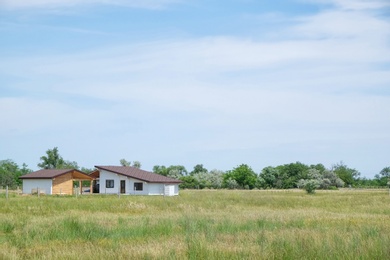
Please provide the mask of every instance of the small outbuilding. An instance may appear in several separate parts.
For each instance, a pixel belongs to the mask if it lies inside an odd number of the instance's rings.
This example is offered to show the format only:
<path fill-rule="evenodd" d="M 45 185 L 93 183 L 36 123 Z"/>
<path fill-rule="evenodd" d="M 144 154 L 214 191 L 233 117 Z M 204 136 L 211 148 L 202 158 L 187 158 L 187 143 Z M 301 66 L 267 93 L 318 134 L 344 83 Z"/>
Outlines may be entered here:
<path fill-rule="evenodd" d="M 74 190 L 74 184 L 77 183 L 76 186 L 78 185 L 79 193 L 82 193 L 82 181 L 90 181 L 90 191 L 92 191 L 92 182 L 94 179 L 93 175 L 92 177 L 83 172 L 75 169 L 43 169 L 22 176 L 19 178 L 23 180 L 23 193 L 26 194 L 40 193 L 49 194 L 62 194 L 71 195 L 77 190 Z"/>
<path fill-rule="evenodd" d="M 168 177 L 129 166 L 94 166 L 98 170 L 92 173 L 93 177 L 95 177 L 99 192 L 103 194 L 118 194 L 141 195 L 159 195 L 172 196 L 179 195 L 179 185 L 182 181 Z"/>

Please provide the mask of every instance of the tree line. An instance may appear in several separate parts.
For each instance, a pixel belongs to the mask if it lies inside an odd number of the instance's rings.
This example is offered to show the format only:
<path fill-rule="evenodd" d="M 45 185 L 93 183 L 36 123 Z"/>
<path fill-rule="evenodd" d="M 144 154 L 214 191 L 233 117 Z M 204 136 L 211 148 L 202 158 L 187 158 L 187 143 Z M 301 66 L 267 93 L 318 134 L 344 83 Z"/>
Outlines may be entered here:
<path fill-rule="evenodd" d="M 307 165 L 300 162 L 295 162 L 274 167 L 270 166 L 265 168 L 258 174 L 254 172 L 250 166 L 242 164 L 228 171 L 213 170 L 209 171 L 201 164 L 196 165 L 192 171 L 188 172 L 183 165 L 175 165 L 167 167 L 157 165 L 152 169 L 156 173 L 182 180 L 181 188 L 199 189 L 208 188 L 218 189 L 220 188 L 237 189 L 281 189 L 302 188 L 309 187 L 323 189 L 336 189 L 342 187 L 383 187 L 389 185 L 390 167 L 385 168 L 373 179 L 361 178 L 360 173 L 356 169 L 350 168 L 342 162 L 335 164 L 328 170 L 323 164 Z"/>
<path fill-rule="evenodd" d="M 206 188 L 219 189 L 223 188 L 232 189 L 280 189 L 305 188 L 308 192 L 312 189 L 336 189 L 342 187 L 382 187 L 390 185 L 389 181 L 390 175 L 390 167 L 383 168 L 373 179 L 361 178 L 360 172 L 355 169 L 349 167 L 342 162 L 335 164 L 329 169 L 322 164 L 308 165 L 298 162 L 273 167 L 271 166 L 266 167 L 259 173 L 254 172 L 250 166 L 242 164 L 228 171 L 223 171 L 215 169 L 210 171 L 201 164 L 195 165 L 190 173 L 183 165 L 173 165 L 169 166 L 157 165 L 153 166 L 153 172 L 159 174 L 181 180 L 183 182 L 180 186 L 185 189 L 202 189 Z M 4 186 L 15 187 L 22 184 L 19 177 L 32 171 L 26 164 L 18 165 L 12 160 L 8 159 L 6 160 L 0 160 L 0 186 Z M 81 167 L 74 161 L 64 160 L 60 154 L 56 146 L 52 149 L 48 149 L 45 155 L 40 157 L 40 162 L 36 165 L 42 169 L 77 169 L 87 173 L 91 173 L 94 169 Z M 122 159 L 119 161 L 122 166 L 129 166 L 141 168 L 141 164 L 138 160 L 133 162 Z"/>

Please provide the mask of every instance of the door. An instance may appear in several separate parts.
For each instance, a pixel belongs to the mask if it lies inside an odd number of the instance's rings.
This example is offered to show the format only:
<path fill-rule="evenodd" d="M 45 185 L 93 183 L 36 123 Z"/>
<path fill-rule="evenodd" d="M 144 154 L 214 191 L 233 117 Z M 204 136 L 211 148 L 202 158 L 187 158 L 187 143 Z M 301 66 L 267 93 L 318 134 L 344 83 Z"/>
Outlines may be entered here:
<path fill-rule="evenodd" d="M 121 180 L 120 183 L 120 193 L 126 193 L 126 189 L 125 186 L 126 188 L 126 184 L 125 180 Z"/>

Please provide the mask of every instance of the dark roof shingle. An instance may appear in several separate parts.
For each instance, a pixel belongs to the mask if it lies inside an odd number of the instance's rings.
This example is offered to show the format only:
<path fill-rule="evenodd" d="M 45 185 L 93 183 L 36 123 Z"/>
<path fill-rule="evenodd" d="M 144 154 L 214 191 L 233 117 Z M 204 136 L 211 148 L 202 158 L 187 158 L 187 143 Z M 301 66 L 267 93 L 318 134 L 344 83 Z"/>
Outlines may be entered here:
<path fill-rule="evenodd" d="M 50 179 L 74 170 L 70 169 L 42 169 L 22 176 L 19 178 L 24 179 Z"/>
<path fill-rule="evenodd" d="M 64 174 L 75 171 L 81 174 L 88 176 L 88 175 L 81 171 L 73 169 L 42 169 L 37 171 L 18 177 L 21 179 L 51 179 Z"/>
<path fill-rule="evenodd" d="M 154 183 L 182 183 L 182 181 L 151 172 L 139 169 L 135 167 L 127 166 L 96 166 L 94 167 L 100 170 L 104 170 L 115 173 L 130 177 L 144 181 Z"/>

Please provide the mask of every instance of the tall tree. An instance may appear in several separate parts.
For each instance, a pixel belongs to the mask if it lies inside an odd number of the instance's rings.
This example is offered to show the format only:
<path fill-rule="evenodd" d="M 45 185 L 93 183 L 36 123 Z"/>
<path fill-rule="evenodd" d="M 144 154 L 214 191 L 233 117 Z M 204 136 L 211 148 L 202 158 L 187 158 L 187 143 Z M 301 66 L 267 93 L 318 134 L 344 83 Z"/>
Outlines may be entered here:
<path fill-rule="evenodd" d="M 355 169 L 350 168 L 341 161 L 342 162 L 333 165 L 332 167 L 332 171 L 336 173 L 339 178 L 343 181 L 344 181 L 345 185 L 351 186 L 355 184 L 355 183 L 358 179 L 360 175 L 360 172 L 359 172 Z"/>
<path fill-rule="evenodd" d="M 22 183 L 19 177 L 28 173 L 32 171 L 31 170 L 27 168 L 27 164 L 23 164 L 20 168 L 16 163 L 11 160 L 3 160 L 1 161 L 0 162 L 0 186 L 5 186 L 14 187 L 21 184 Z"/>
<path fill-rule="evenodd" d="M 164 176 L 167 176 L 169 171 L 168 172 L 168 168 L 162 165 L 161 166 L 159 165 L 155 165 L 153 168 L 153 172 Z"/>
<path fill-rule="evenodd" d="M 131 162 L 132 161 L 128 161 L 125 159 L 121 159 L 120 162 L 121 165 L 124 166 L 129 167 L 131 166 L 137 168 L 141 168 L 141 162 L 137 161 L 133 161 L 133 165 Z"/>
<path fill-rule="evenodd" d="M 131 166 L 131 162 L 126 160 L 127 159 L 122 158 L 124 159 L 120 159 L 120 163 L 122 166 L 126 166 L 127 167 Z"/>
<path fill-rule="evenodd" d="M 203 172 L 207 173 L 208 171 L 207 169 L 203 167 L 203 164 L 197 164 L 196 166 L 195 164 L 193 171 L 190 172 L 190 175 L 192 175 L 200 173 L 205 173 Z"/>
<path fill-rule="evenodd" d="M 225 186 L 229 186 L 232 181 L 234 181 L 242 188 L 252 189 L 255 187 L 257 180 L 257 176 L 255 172 L 248 165 L 244 164 L 243 164 L 239 166 L 230 171 L 227 172 L 224 176 L 224 182 Z"/>
<path fill-rule="evenodd" d="M 276 188 L 293 188 L 297 186 L 297 182 L 301 179 L 306 179 L 307 177 L 307 171 L 309 168 L 308 166 L 302 163 L 298 162 L 294 163 L 292 163 L 283 165 L 276 167 L 278 170 L 279 174 L 278 178 L 276 182 Z"/>
<path fill-rule="evenodd" d="M 141 162 L 139 161 L 133 161 L 133 165 L 132 166 L 139 169 L 141 168 Z"/>
<path fill-rule="evenodd" d="M 41 163 L 38 163 L 38 167 L 45 169 L 55 169 L 62 168 L 65 162 L 63 158 L 59 155 L 58 149 L 59 148 L 55 147 L 52 149 L 48 149 L 46 152 L 46 156 L 44 156 L 40 157 Z"/>
<path fill-rule="evenodd" d="M 153 172 L 161 175 L 174 177 L 176 178 L 178 177 L 187 175 L 188 172 L 187 171 L 185 167 L 181 165 L 172 165 L 168 167 L 161 165 L 155 165 L 153 168 Z"/>
<path fill-rule="evenodd" d="M 375 175 L 375 179 L 377 180 L 378 184 L 378 186 L 385 186 L 389 185 L 390 179 L 390 167 L 384 167 L 380 172 L 380 173 Z"/>

